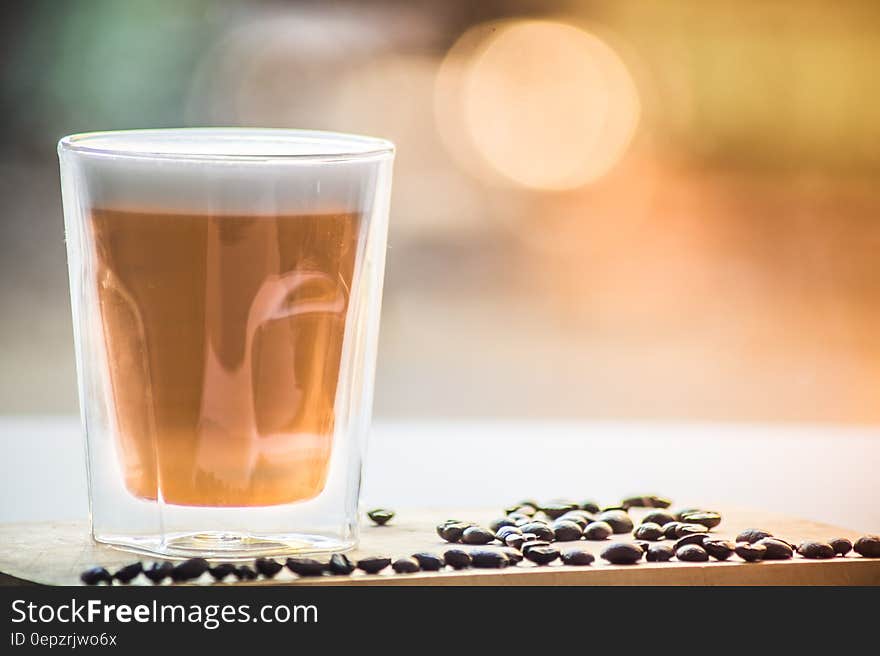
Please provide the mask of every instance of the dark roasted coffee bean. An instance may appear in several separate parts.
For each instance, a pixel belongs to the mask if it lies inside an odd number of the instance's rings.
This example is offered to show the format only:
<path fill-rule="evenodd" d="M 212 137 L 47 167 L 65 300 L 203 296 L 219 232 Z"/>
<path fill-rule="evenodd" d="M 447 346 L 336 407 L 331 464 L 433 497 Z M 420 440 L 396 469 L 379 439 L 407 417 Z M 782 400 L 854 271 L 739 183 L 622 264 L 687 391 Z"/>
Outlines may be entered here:
<path fill-rule="evenodd" d="M 805 558 L 812 559 L 827 559 L 832 558 L 836 555 L 834 549 L 830 544 L 817 541 L 805 541 L 800 543 L 796 552 Z"/>
<path fill-rule="evenodd" d="M 621 506 L 625 508 L 666 508 L 670 506 L 671 502 L 669 499 L 655 495 L 629 496 L 622 501 Z"/>
<path fill-rule="evenodd" d="M 473 525 L 469 523 L 457 521 L 449 521 L 438 525 L 436 529 L 439 536 L 446 541 L 451 543 L 455 543 L 460 541 L 465 530 Z"/>
<path fill-rule="evenodd" d="M 387 557 L 367 557 L 357 561 L 357 567 L 365 572 L 369 574 L 376 574 L 384 569 L 391 564 L 391 559 Z"/>
<path fill-rule="evenodd" d="M 502 527 L 515 527 L 515 520 L 508 517 L 502 517 L 494 520 L 489 524 L 489 528 L 493 533 L 497 534 Z"/>
<path fill-rule="evenodd" d="M 555 541 L 570 541 L 579 540 L 582 536 L 582 529 L 578 524 L 572 521 L 564 520 L 558 520 L 553 523 L 552 528 Z"/>
<path fill-rule="evenodd" d="M 635 538 L 648 541 L 655 541 L 663 539 L 664 531 L 660 525 L 652 522 L 648 522 L 642 524 L 636 528 L 633 534 Z"/>
<path fill-rule="evenodd" d="M 173 569 L 171 573 L 172 580 L 176 582 L 196 580 L 211 567 L 205 558 L 191 558 L 176 565 Z"/>
<path fill-rule="evenodd" d="M 593 520 L 593 516 L 585 511 L 580 510 L 576 510 L 565 513 L 556 521 L 571 521 L 577 524 L 582 530 Z"/>
<path fill-rule="evenodd" d="M 677 552 L 682 547 L 691 544 L 695 544 L 702 547 L 704 540 L 709 537 L 709 533 L 695 533 L 691 534 L 685 535 L 677 540 L 672 548 Z"/>
<path fill-rule="evenodd" d="M 508 515 L 515 512 L 519 512 L 519 509 L 524 508 L 532 510 L 531 515 L 534 515 L 540 503 L 533 499 L 524 499 L 505 508 L 504 512 Z"/>
<path fill-rule="evenodd" d="M 386 524 L 395 516 L 395 512 L 392 510 L 380 508 L 372 510 L 367 513 L 368 517 L 377 525 L 381 526 Z"/>
<path fill-rule="evenodd" d="M 449 549 L 444 554 L 444 559 L 447 564 L 454 569 L 459 570 L 471 567 L 472 561 L 471 555 L 466 551 L 459 549 Z"/>
<path fill-rule="evenodd" d="M 494 533 L 480 526 L 472 526 L 464 530 L 461 539 L 461 541 L 466 544 L 473 545 L 484 545 L 494 541 L 495 538 Z"/>
<path fill-rule="evenodd" d="M 555 534 L 552 528 L 547 524 L 539 522 L 531 522 L 520 527 L 524 534 L 530 533 L 536 535 L 538 539 L 550 541 L 554 540 Z"/>
<path fill-rule="evenodd" d="M 143 566 L 141 562 L 137 562 L 121 568 L 114 573 L 113 578 L 125 584 L 129 583 L 143 571 Z"/>
<path fill-rule="evenodd" d="M 709 560 L 709 556 L 703 547 L 697 544 L 687 544 L 676 550 L 676 556 L 678 560 L 686 562 L 705 562 Z"/>
<path fill-rule="evenodd" d="M 516 549 L 520 549 L 526 540 L 522 534 L 511 534 L 506 537 L 504 542 L 506 546 Z"/>
<path fill-rule="evenodd" d="M 149 567 L 144 570 L 144 574 L 148 579 L 154 583 L 161 583 L 166 578 L 170 576 L 173 569 L 172 563 L 167 561 L 162 562 L 155 562 Z"/>
<path fill-rule="evenodd" d="M 235 568 L 234 574 L 239 580 L 243 580 L 247 581 L 254 580 L 259 576 L 256 571 L 250 567 L 246 565 L 242 565 Z"/>
<path fill-rule="evenodd" d="M 685 515 L 694 513 L 703 512 L 703 509 L 699 508 L 687 508 L 679 510 L 675 513 L 676 520 L 685 523 L 684 517 Z"/>
<path fill-rule="evenodd" d="M 613 529 L 607 522 L 601 521 L 597 521 L 589 524 L 584 531 L 583 536 L 586 540 L 595 541 L 605 540 L 613 534 Z"/>
<path fill-rule="evenodd" d="M 504 526 L 499 529 L 495 534 L 495 538 L 500 541 L 504 542 L 508 536 L 514 534 L 518 535 L 522 535 L 522 531 L 519 527 L 513 526 Z"/>
<path fill-rule="evenodd" d="M 96 585 L 103 582 L 109 585 L 112 585 L 113 578 L 107 569 L 100 567 L 93 567 L 82 572 L 80 578 L 83 583 L 87 585 Z"/>
<path fill-rule="evenodd" d="M 327 568 L 329 572 L 335 575 L 349 575 L 354 571 L 355 567 L 354 563 L 345 554 L 337 553 L 331 556 Z"/>
<path fill-rule="evenodd" d="M 853 550 L 861 556 L 869 558 L 880 558 L 880 536 L 876 535 L 864 535 L 857 539 L 853 546 Z"/>
<path fill-rule="evenodd" d="M 647 552 L 647 549 L 651 546 L 651 542 L 650 542 L 643 540 L 635 540 L 632 542 L 644 551 L 642 552 Z"/>
<path fill-rule="evenodd" d="M 728 540 L 717 538 L 710 538 L 706 537 L 702 544 L 705 551 L 712 557 L 720 561 L 724 561 L 730 558 L 733 554 L 735 550 L 735 544 Z"/>
<path fill-rule="evenodd" d="M 443 558 L 432 553 L 424 552 L 421 552 L 411 555 L 418 563 L 421 569 L 425 571 L 439 571 L 445 564 Z"/>
<path fill-rule="evenodd" d="M 654 510 L 645 515 L 642 519 L 642 523 L 655 523 L 663 527 L 672 522 L 676 521 L 674 516 L 666 510 Z"/>
<path fill-rule="evenodd" d="M 420 567 L 418 561 L 411 557 L 404 557 L 394 560 L 391 566 L 394 571 L 399 574 L 406 573 L 414 573 L 420 571 Z"/>
<path fill-rule="evenodd" d="M 233 574 L 236 567 L 231 563 L 221 563 L 210 568 L 209 573 L 215 580 L 220 581 Z"/>
<path fill-rule="evenodd" d="M 546 515 L 552 519 L 557 519 L 565 513 L 578 508 L 577 503 L 561 502 L 556 503 L 549 503 L 540 507 L 540 510 Z"/>
<path fill-rule="evenodd" d="M 707 532 L 707 528 L 700 524 L 681 523 L 677 528 L 676 533 L 677 537 L 680 538 L 688 535 L 697 534 L 703 534 Z"/>
<path fill-rule="evenodd" d="M 265 577 L 270 578 L 274 577 L 283 567 L 283 565 L 274 559 L 266 558 L 257 558 L 254 563 L 254 567 L 257 572 Z"/>
<path fill-rule="evenodd" d="M 550 542 L 545 540 L 533 540 L 522 544 L 520 550 L 524 556 L 527 555 L 528 551 L 533 548 L 539 547 L 550 546 Z"/>
<path fill-rule="evenodd" d="M 319 576 L 323 574 L 327 566 L 320 561 L 310 558 L 300 557 L 298 558 L 288 558 L 286 562 L 287 568 L 292 572 L 301 576 Z"/>
<path fill-rule="evenodd" d="M 591 564 L 594 562 L 595 558 L 591 552 L 581 548 L 570 548 L 562 551 L 560 555 L 563 564 L 575 566 L 586 566 Z"/>
<path fill-rule="evenodd" d="M 770 538 L 763 538 L 755 544 L 763 545 L 766 549 L 764 556 L 764 560 L 783 560 L 793 558 L 793 548 L 786 542 L 776 538 Z"/>
<path fill-rule="evenodd" d="M 630 533 L 633 529 L 633 523 L 631 518 L 624 510 L 607 510 L 599 514 L 596 518 L 597 521 L 602 521 L 608 524 L 612 529 L 615 534 Z"/>
<path fill-rule="evenodd" d="M 505 509 L 505 514 L 509 516 L 514 514 L 523 515 L 530 517 L 534 516 L 538 512 L 537 505 L 527 504 L 520 504 L 522 505 L 512 506 Z"/>
<path fill-rule="evenodd" d="M 501 551 L 484 549 L 486 550 L 474 550 L 470 552 L 473 567 L 482 568 L 502 568 L 509 565 L 509 559 L 507 555 Z"/>
<path fill-rule="evenodd" d="M 614 542 L 604 549 L 601 554 L 601 557 L 612 564 L 635 564 L 640 560 L 644 554 L 643 550 L 639 546 L 632 543 L 624 542 Z"/>
<path fill-rule="evenodd" d="M 592 514 L 598 514 L 601 509 L 598 503 L 592 500 L 585 500 L 580 503 L 580 509 L 584 510 Z"/>
<path fill-rule="evenodd" d="M 745 541 L 741 541 L 736 544 L 735 553 L 746 562 L 755 562 L 762 561 L 766 554 L 767 548 L 758 542 L 752 543 Z"/>
<path fill-rule="evenodd" d="M 646 560 L 650 562 L 664 562 L 668 561 L 673 557 L 675 552 L 671 546 L 667 544 L 651 544 L 645 556 Z"/>
<path fill-rule="evenodd" d="M 762 539 L 773 536 L 770 532 L 761 529 L 753 528 L 749 528 L 739 533 L 736 537 L 735 541 L 738 543 L 742 542 L 755 543 Z"/>
<path fill-rule="evenodd" d="M 532 520 L 530 516 L 518 513 L 514 513 L 507 516 L 507 517 L 513 524 L 513 526 L 518 526 L 522 522 L 527 522 Z"/>
<path fill-rule="evenodd" d="M 551 546 L 538 546 L 530 549 L 524 553 L 525 558 L 539 565 L 545 565 L 551 563 L 559 557 L 559 550 Z"/>
<path fill-rule="evenodd" d="M 708 529 L 716 528 L 722 521 L 722 517 L 719 513 L 712 511 L 703 511 L 699 512 L 685 514 L 682 518 L 682 522 L 690 524 L 699 524 Z"/>
<path fill-rule="evenodd" d="M 514 565 L 522 561 L 524 557 L 522 553 L 518 550 L 513 548 L 507 547 L 503 547 L 498 550 L 505 554 L 508 558 L 511 565 Z"/>
<path fill-rule="evenodd" d="M 834 550 L 836 555 L 846 556 L 852 549 L 853 545 L 852 541 L 846 538 L 835 538 L 829 542 Z"/>
<path fill-rule="evenodd" d="M 664 539 L 678 539 L 678 528 L 682 525 L 679 521 L 674 521 L 663 525 L 664 535 Z"/>

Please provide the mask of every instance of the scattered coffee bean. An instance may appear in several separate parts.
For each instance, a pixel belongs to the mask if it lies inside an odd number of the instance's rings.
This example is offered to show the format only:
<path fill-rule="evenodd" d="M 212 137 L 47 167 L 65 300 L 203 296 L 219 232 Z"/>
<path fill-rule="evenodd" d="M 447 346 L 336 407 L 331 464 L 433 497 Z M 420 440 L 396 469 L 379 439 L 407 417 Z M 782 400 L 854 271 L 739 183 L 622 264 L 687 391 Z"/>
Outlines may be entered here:
<path fill-rule="evenodd" d="M 783 560 L 792 558 L 794 550 L 787 542 L 776 538 L 769 537 L 760 539 L 756 544 L 763 545 L 766 549 L 764 556 L 764 560 Z"/>
<path fill-rule="evenodd" d="M 102 567 L 93 567 L 86 570 L 81 573 L 80 580 L 87 585 L 96 585 L 103 582 L 108 585 L 112 585 L 113 578 L 107 569 Z"/>
<path fill-rule="evenodd" d="M 771 533 L 762 529 L 750 528 L 739 533 L 736 537 L 735 541 L 738 543 L 742 542 L 755 543 L 764 538 L 772 537 Z"/>
<path fill-rule="evenodd" d="M 677 528 L 675 533 L 678 538 L 694 534 L 703 534 L 707 532 L 706 527 L 700 524 L 680 523 Z"/>
<path fill-rule="evenodd" d="M 846 538 L 835 538 L 829 542 L 837 555 L 845 556 L 852 550 L 853 546 L 852 541 Z"/>
<path fill-rule="evenodd" d="M 357 567 L 365 572 L 369 574 L 377 574 L 391 564 L 391 559 L 387 557 L 367 557 L 357 561 Z"/>
<path fill-rule="evenodd" d="M 681 525 L 681 523 L 677 521 L 673 521 L 663 525 L 664 535 L 664 539 L 677 539 L 678 535 L 677 534 L 678 529 Z"/>
<path fill-rule="evenodd" d="M 166 578 L 170 576 L 173 569 L 172 563 L 167 561 L 162 562 L 154 562 L 151 566 L 144 570 L 144 575 L 151 581 L 157 584 L 162 582 Z"/>
<path fill-rule="evenodd" d="M 655 523 L 663 527 L 664 527 L 668 524 L 676 521 L 674 516 L 666 510 L 655 510 L 645 515 L 642 520 L 642 523 Z"/>
<path fill-rule="evenodd" d="M 758 542 L 752 543 L 745 541 L 741 541 L 736 543 L 735 553 L 746 562 L 757 562 L 763 560 L 767 550 L 766 546 L 763 545 Z"/>
<path fill-rule="evenodd" d="M 385 525 L 395 516 L 395 512 L 392 510 L 380 508 L 372 510 L 367 513 L 368 517 L 377 525 L 381 526 Z"/>
<path fill-rule="evenodd" d="M 515 519 L 511 519 L 510 517 L 502 517 L 494 520 L 489 524 L 489 528 L 493 533 L 497 534 L 501 528 L 515 527 Z"/>
<path fill-rule="evenodd" d="M 418 563 L 421 569 L 425 571 L 439 571 L 443 567 L 445 563 L 443 558 L 432 553 L 424 552 L 420 552 L 412 555 L 412 556 Z"/>
<path fill-rule="evenodd" d="M 550 546 L 550 542 L 545 540 L 531 540 L 533 541 L 526 542 L 521 546 L 520 550 L 524 556 L 527 556 L 529 550 L 533 548 L 539 547 Z"/>
<path fill-rule="evenodd" d="M 705 562 L 709 560 L 709 555 L 703 547 L 697 544 L 687 544 L 676 550 L 676 556 L 678 560 L 686 562 Z"/>
<path fill-rule="evenodd" d="M 695 544 L 702 547 L 705 539 L 709 537 L 709 533 L 695 533 L 686 535 L 685 535 L 677 540 L 673 546 L 673 549 L 677 552 L 681 547 L 692 544 Z"/>
<path fill-rule="evenodd" d="M 505 540 L 505 545 L 511 548 L 520 549 L 526 540 L 522 534 L 509 534 Z"/>
<path fill-rule="evenodd" d="M 557 519 L 565 513 L 578 508 L 577 503 L 562 502 L 557 503 L 549 503 L 540 507 L 540 510 L 546 515 L 552 519 Z"/>
<path fill-rule="evenodd" d="M 571 548 L 561 551 L 561 559 L 564 565 L 581 566 L 586 566 L 592 564 L 595 559 L 594 555 L 590 552 L 584 549 L 576 548 Z"/>
<path fill-rule="evenodd" d="M 503 543 L 509 535 L 522 535 L 522 532 L 521 528 L 514 526 L 505 526 L 497 530 L 494 537 Z"/>
<path fill-rule="evenodd" d="M 633 529 L 633 521 L 624 510 L 611 509 L 600 513 L 596 518 L 597 521 L 602 521 L 606 523 L 610 526 L 615 534 L 630 533 Z"/>
<path fill-rule="evenodd" d="M 675 513 L 677 521 L 684 522 L 684 516 L 688 514 L 698 513 L 699 512 L 703 512 L 703 509 L 699 508 L 686 508 L 680 510 Z"/>
<path fill-rule="evenodd" d="M 538 539 L 550 541 L 554 540 L 555 534 L 552 528 L 548 524 L 534 521 L 520 527 L 524 534 L 530 533 L 535 535 Z"/>
<path fill-rule="evenodd" d="M 221 563 L 210 568 L 209 573 L 216 581 L 221 581 L 230 575 L 234 574 L 235 566 L 231 563 Z"/>
<path fill-rule="evenodd" d="M 735 544 L 728 540 L 717 538 L 712 538 L 708 537 L 703 540 L 702 546 L 709 555 L 717 560 L 724 561 L 730 558 L 733 554 L 735 550 Z"/>
<path fill-rule="evenodd" d="M 472 526 L 466 529 L 465 529 L 461 537 L 461 541 L 466 544 L 473 545 L 485 545 L 495 540 L 494 533 L 480 526 Z"/>
<path fill-rule="evenodd" d="M 589 524 L 584 531 L 583 536 L 586 540 L 595 541 L 600 541 L 605 540 L 611 536 L 614 532 L 610 524 L 604 521 L 597 521 Z"/>
<path fill-rule="evenodd" d="M 642 508 L 667 508 L 672 504 L 669 499 L 655 495 L 629 496 L 622 501 L 621 506 L 625 508 L 631 508 L 635 507 Z"/>
<path fill-rule="evenodd" d="M 282 564 L 275 560 L 270 558 L 257 558 L 254 563 L 254 567 L 257 572 L 267 578 L 273 578 L 283 568 Z"/>
<path fill-rule="evenodd" d="M 239 580 L 243 580 L 248 581 L 257 579 L 258 575 L 256 571 L 250 567 L 246 565 L 242 565 L 235 568 L 234 574 Z"/>
<path fill-rule="evenodd" d="M 459 549 L 449 549 L 444 554 L 444 560 L 452 568 L 457 570 L 469 568 L 472 563 L 472 558 L 469 552 Z"/>
<path fill-rule="evenodd" d="M 498 550 L 505 554 L 508 558 L 511 565 L 515 565 L 522 561 L 524 557 L 522 553 L 518 550 L 508 547 L 503 547 Z"/>
<path fill-rule="evenodd" d="M 290 571 L 300 576 L 306 577 L 309 576 L 319 576 L 323 574 L 326 568 L 325 564 L 320 561 L 310 558 L 300 557 L 298 558 L 288 558 L 285 564 Z"/>
<path fill-rule="evenodd" d="M 580 540 L 583 532 L 581 527 L 575 522 L 567 520 L 556 520 L 552 526 L 555 541 L 569 541 Z"/>
<path fill-rule="evenodd" d="M 595 501 L 591 500 L 585 500 L 580 503 L 580 509 L 584 510 L 592 514 L 598 514 L 600 511 L 600 507 Z"/>
<path fill-rule="evenodd" d="M 538 546 L 530 549 L 523 554 L 525 558 L 539 565 L 545 565 L 551 563 L 559 557 L 559 551 L 555 547 L 549 546 Z"/>
<path fill-rule="evenodd" d="M 114 573 L 113 578 L 125 584 L 129 583 L 143 571 L 143 566 L 141 562 L 137 562 L 121 568 Z"/>
<path fill-rule="evenodd" d="M 861 556 L 869 558 L 880 558 L 880 536 L 876 535 L 863 535 L 853 544 L 853 550 Z"/>
<path fill-rule="evenodd" d="M 663 528 L 658 524 L 651 522 L 643 523 L 636 528 L 633 534 L 635 538 L 648 541 L 656 541 L 662 539 L 664 534 Z"/>
<path fill-rule="evenodd" d="M 206 559 L 197 557 L 186 560 L 174 566 L 171 575 L 172 580 L 176 582 L 189 581 L 197 579 L 211 567 Z"/>
<path fill-rule="evenodd" d="M 601 554 L 602 558 L 611 563 L 620 565 L 627 564 L 635 564 L 640 560 L 644 554 L 643 550 L 637 545 L 627 542 L 615 542 L 604 549 Z"/>
<path fill-rule="evenodd" d="M 573 522 L 579 526 L 582 532 L 588 524 L 592 521 L 592 517 L 586 513 L 577 515 L 570 513 L 566 513 L 556 521 L 568 521 Z M 579 513 L 584 511 L 578 511 Z"/>
<path fill-rule="evenodd" d="M 517 514 L 532 517 L 539 511 L 537 505 L 527 504 L 521 504 L 523 505 L 513 506 L 505 509 L 505 514 L 510 515 Z"/>
<path fill-rule="evenodd" d="M 835 552 L 833 546 L 827 543 L 816 541 L 804 541 L 798 546 L 797 551 L 803 558 L 814 559 L 829 559 L 835 557 Z"/>
<path fill-rule="evenodd" d="M 688 513 L 683 516 L 681 521 L 690 524 L 698 524 L 708 529 L 716 528 L 721 523 L 722 519 L 721 514 L 713 511 L 700 511 L 702 512 Z"/>
<path fill-rule="evenodd" d="M 399 574 L 408 573 L 414 573 L 420 571 L 420 567 L 418 561 L 411 557 L 404 557 L 394 560 L 391 566 L 394 571 Z"/>
<path fill-rule="evenodd" d="M 505 514 L 510 514 L 515 512 L 519 512 L 521 508 L 532 509 L 531 515 L 533 515 L 537 512 L 537 508 L 540 506 L 539 502 L 533 499 L 524 499 L 512 505 L 505 509 Z"/>
<path fill-rule="evenodd" d="M 336 575 L 349 575 L 354 571 L 355 566 L 345 554 L 338 553 L 331 555 L 327 568 L 330 573 Z"/>
<path fill-rule="evenodd" d="M 436 529 L 439 536 L 444 540 L 451 543 L 456 543 L 460 541 L 465 530 L 472 526 L 470 523 L 453 520 L 442 523 L 436 527 Z"/>
<path fill-rule="evenodd" d="M 511 520 L 514 526 L 517 526 L 522 523 L 526 523 L 531 521 L 531 517 L 527 515 L 518 513 L 514 513 L 507 516 L 507 518 Z"/>
<path fill-rule="evenodd" d="M 645 556 L 646 560 L 650 562 L 664 562 L 668 561 L 673 557 L 675 553 L 671 545 L 665 544 L 651 544 Z"/>
<path fill-rule="evenodd" d="M 484 549 L 486 550 L 474 550 L 470 552 L 473 567 L 482 568 L 502 568 L 509 565 L 509 559 L 507 555 L 501 551 Z"/>

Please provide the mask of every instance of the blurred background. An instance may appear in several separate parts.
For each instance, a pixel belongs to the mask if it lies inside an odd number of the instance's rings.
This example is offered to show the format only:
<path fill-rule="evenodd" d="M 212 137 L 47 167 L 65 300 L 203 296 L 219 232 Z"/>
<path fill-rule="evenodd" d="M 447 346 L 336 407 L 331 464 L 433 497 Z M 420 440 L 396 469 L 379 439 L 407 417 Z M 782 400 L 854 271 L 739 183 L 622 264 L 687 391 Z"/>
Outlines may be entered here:
<path fill-rule="evenodd" d="M 563 418 L 865 423 L 880 421 L 880 90 L 875 81 L 880 57 L 880 4 L 871 1 L 761 0 L 660 2 L 627 0 L 535 1 L 220 2 L 193 0 L 33 2 L 0 4 L 0 22 L 6 55 L 0 62 L 0 192 L 0 414 L 76 413 L 73 347 L 55 143 L 64 134 L 95 130 L 177 126 L 232 125 L 329 129 L 388 137 L 398 145 L 376 395 L 377 418 Z"/>

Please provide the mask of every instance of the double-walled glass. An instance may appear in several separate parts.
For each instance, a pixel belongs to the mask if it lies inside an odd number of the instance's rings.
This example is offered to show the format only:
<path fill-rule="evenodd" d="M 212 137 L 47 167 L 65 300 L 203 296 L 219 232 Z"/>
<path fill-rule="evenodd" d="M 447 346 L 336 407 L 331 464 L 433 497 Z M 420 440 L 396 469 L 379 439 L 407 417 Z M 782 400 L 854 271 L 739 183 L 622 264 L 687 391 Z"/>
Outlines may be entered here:
<path fill-rule="evenodd" d="M 80 400 L 86 444 L 93 537 L 100 542 L 166 556 L 251 557 L 255 555 L 344 550 L 356 544 L 363 455 L 370 421 L 393 155 L 391 142 L 343 134 L 284 130 L 228 129 L 178 129 L 93 133 L 65 137 L 59 145 Z"/>

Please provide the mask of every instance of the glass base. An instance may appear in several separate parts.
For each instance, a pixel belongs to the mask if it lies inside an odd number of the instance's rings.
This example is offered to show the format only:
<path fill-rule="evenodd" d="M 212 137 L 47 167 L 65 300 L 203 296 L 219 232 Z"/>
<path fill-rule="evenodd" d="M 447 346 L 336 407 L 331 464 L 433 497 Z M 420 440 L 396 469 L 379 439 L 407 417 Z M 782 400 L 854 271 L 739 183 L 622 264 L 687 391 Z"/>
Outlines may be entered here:
<path fill-rule="evenodd" d="M 160 536 L 139 536 L 95 535 L 94 539 L 98 542 L 123 550 L 145 555 L 170 559 L 201 557 L 211 560 L 231 561 L 252 559 L 262 556 L 295 556 L 327 554 L 348 551 L 356 546 L 356 540 L 346 541 L 325 536 L 308 534 L 281 534 L 259 535 L 214 531 L 169 534 Z"/>

